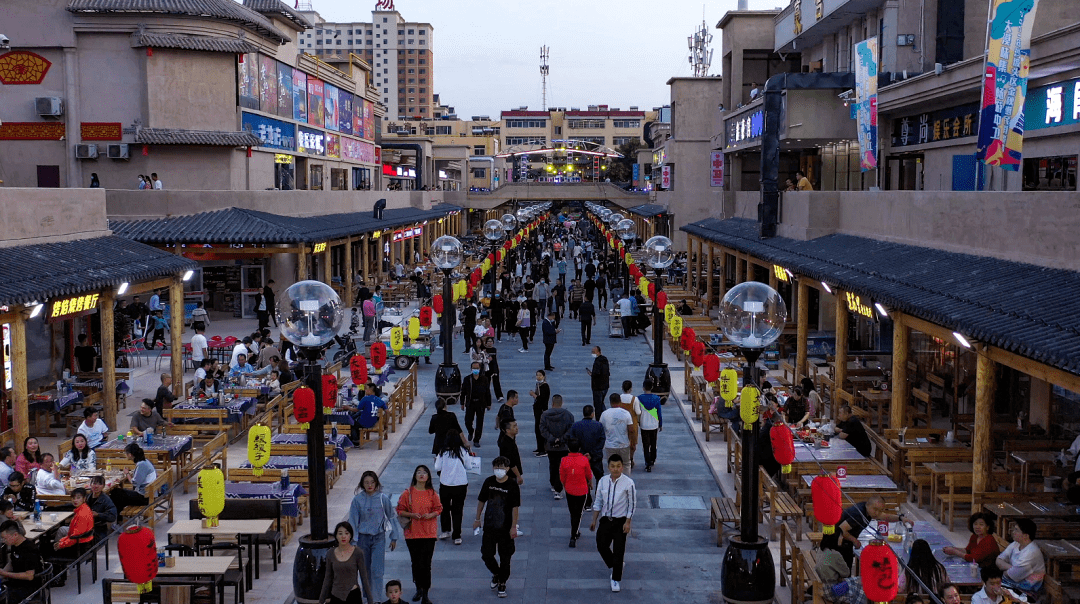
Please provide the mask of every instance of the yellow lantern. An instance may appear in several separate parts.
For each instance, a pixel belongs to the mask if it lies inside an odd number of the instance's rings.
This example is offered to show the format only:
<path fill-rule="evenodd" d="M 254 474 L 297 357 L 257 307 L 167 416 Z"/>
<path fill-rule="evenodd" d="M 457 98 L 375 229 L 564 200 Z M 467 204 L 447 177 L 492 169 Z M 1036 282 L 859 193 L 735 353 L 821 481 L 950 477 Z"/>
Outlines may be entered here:
<path fill-rule="evenodd" d="M 263 473 L 262 467 L 268 462 L 271 454 L 271 431 L 269 427 L 259 424 L 251 427 L 249 431 L 248 446 L 248 459 L 253 468 L 253 475 L 260 477 Z"/>
<path fill-rule="evenodd" d="M 486 258 L 482 264 L 482 269 L 485 273 L 489 270 L 491 266 L 491 260 Z"/>
<path fill-rule="evenodd" d="M 646 277 L 643 276 L 639 278 L 638 285 L 639 290 L 644 297 L 648 297 L 648 288 L 649 282 Z"/>
<path fill-rule="evenodd" d="M 224 509 L 225 499 L 225 484 L 223 472 L 215 466 L 201 469 L 198 475 L 198 504 L 201 514 L 207 519 L 210 526 L 215 528 L 218 524 L 218 517 Z"/>
<path fill-rule="evenodd" d="M 403 330 L 400 326 L 396 326 L 391 329 L 390 340 L 391 349 L 397 354 L 403 347 Z"/>
<path fill-rule="evenodd" d="M 675 305 L 669 303 L 664 309 L 664 318 L 665 322 L 670 323 L 673 317 L 677 315 Z"/>
<path fill-rule="evenodd" d="M 721 371 L 719 380 L 720 384 L 720 393 L 721 397 L 725 402 L 728 408 L 733 407 L 733 401 L 738 395 L 738 373 L 733 369 L 729 368 Z"/>
<path fill-rule="evenodd" d="M 673 339 L 677 339 L 681 336 L 683 328 L 683 321 L 680 315 L 675 314 L 669 323 L 670 334 Z"/>
<path fill-rule="evenodd" d="M 751 430 L 754 424 L 759 418 L 759 399 L 760 393 L 757 388 L 751 385 L 746 385 L 742 390 L 740 396 L 740 416 L 743 421 L 743 430 Z"/>
<path fill-rule="evenodd" d="M 628 252 L 627 252 L 624 257 L 625 264 L 628 266 L 632 265 L 634 262 L 632 257 L 630 253 Z"/>
<path fill-rule="evenodd" d="M 411 342 L 417 340 L 420 334 L 420 321 L 418 317 L 413 317 L 409 319 L 408 326 L 408 335 Z"/>

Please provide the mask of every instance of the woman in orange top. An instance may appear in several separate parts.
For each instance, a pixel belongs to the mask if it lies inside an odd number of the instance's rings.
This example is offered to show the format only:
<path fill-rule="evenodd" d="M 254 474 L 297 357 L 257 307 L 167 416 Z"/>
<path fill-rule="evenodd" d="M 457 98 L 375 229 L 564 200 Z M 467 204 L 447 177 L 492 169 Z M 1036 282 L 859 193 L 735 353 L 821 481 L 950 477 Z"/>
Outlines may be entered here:
<path fill-rule="evenodd" d="M 396 510 L 401 520 L 408 520 L 408 525 L 404 530 L 405 541 L 410 553 L 413 581 L 418 592 L 413 596 L 412 601 L 421 600 L 422 604 L 432 604 L 428 597 L 431 581 L 431 564 L 437 537 L 437 519 L 442 511 L 442 504 L 433 487 L 430 469 L 425 465 L 418 465 L 414 471 L 410 487 L 399 498 Z"/>
<path fill-rule="evenodd" d="M 579 528 L 581 517 L 586 506 L 588 495 L 594 488 L 594 478 L 589 461 L 580 451 L 580 443 L 575 439 L 569 439 L 568 444 L 569 454 L 561 460 L 559 469 L 560 477 L 567 494 L 567 503 L 571 517 L 571 539 L 568 547 L 576 548 L 576 541 L 580 536 Z"/>

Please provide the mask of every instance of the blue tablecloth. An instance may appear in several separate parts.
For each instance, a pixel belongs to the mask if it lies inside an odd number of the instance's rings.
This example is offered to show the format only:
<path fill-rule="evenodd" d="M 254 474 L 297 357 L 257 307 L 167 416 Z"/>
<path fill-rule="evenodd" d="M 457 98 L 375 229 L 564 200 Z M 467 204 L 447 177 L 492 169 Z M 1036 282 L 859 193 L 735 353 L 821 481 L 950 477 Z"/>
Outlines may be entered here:
<path fill-rule="evenodd" d="M 285 445 L 307 445 L 307 434 L 288 433 L 274 435 L 271 442 L 272 446 L 276 444 Z M 334 443 L 336 456 L 343 461 L 347 459 L 346 449 L 352 448 L 353 444 L 349 437 L 344 434 L 339 434 L 336 443 Z M 327 442 L 329 445 L 329 438 Z"/>
<path fill-rule="evenodd" d="M 96 390 L 102 390 L 104 385 L 104 379 L 86 379 L 76 381 L 71 384 L 73 388 L 80 388 Z M 130 392 L 130 388 L 125 380 L 116 380 L 116 390 L 117 394 L 127 394 Z"/>
<path fill-rule="evenodd" d="M 271 456 L 269 460 L 264 466 L 265 469 L 286 469 L 290 470 L 294 469 L 303 470 L 307 470 L 308 466 L 308 461 L 306 456 Z M 333 467 L 333 462 L 329 457 L 326 461 L 326 470 L 331 470 Z M 249 461 L 245 461 L 240 466 L 240 468 L 249 469 L 253 467 Z"/>
<path fill-rule="evenodd" d="M 173 404 L 173 409 L 183 409 L 190 410 L 194 409 L 213 410 L 224 408 L 228 409 L 229 413 L 226 420 L 230 423 L 240 423 L 244 414 L 255 415 L 257 408 L 257 398 L 235 398 L 223 405 L 209 404 L 202 402 L 177 402 Z M 197 420 L 193 422 L 189 422 L 186 420 L 178 420 L 177 423 L 203 423 L 204 420 Z M 205 420 L 208 424 L 210 420 Z"/>
<path fill-rule="evenodd" d="M 81 392 L 74 391 L 60 395 L 54 390 L 46 393 L 50 398 L 46 400 L 30 400 L 28 404 L 28 408 L 34 410 L 60 412 L 65 408 L 79 402 L 83 401 L 85 397 Z"/>
<path fill-rule="evenodd" d="M 144 438 L 136 438 L 126 439 L 122 441 L 117 438 L 112 439 L 96 448 L 99 453 L 104 450 L 110 450 L 122 452 L 127 445 L 133 442 L 137 442 L 144 451 L 168 451 L 170 459 L 174 459 L 192 448 L 193 440 L 191 436 L 155 436 L 153 445 L 147 445 Z"/>
<path fill-rule="evenodd" d="M 298 497 L 308 495 L 301 484 L 291 483 L 288 488 L 283 490 L 280 482 L 259 483 L 239 482 L 230 482 L 225 485 L 226 499 L 280 499 L 282 503 L 281 511 L 284 516 L 299 517 Z"/>
<path fill-rule="evenodd" d="M 334 413 L 326 414 L 324 416 L 324 422 L 328 424 L 336 422 L 341 426 L 352 426 L 355 422 L 351 414 L 353 412 L 343 409 L 335 409 Z"/>

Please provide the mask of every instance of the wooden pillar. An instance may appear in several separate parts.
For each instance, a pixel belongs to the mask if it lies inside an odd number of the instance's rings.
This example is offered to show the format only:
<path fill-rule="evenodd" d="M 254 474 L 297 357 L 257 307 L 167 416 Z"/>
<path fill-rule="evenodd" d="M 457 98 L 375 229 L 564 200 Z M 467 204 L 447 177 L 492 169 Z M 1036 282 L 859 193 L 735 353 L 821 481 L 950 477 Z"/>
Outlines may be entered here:
<path fill-rule="evenodd" d="M 116 418 L 118 410 L 116 387 L 116 350 L 114 332 L 114 317 L 115 295 L 114 290 L 110 288 L 101 294 L 99 301 L 99 306 L 101 333 L 100 343 L 103 375 L 103 419 L 108 426 L 117 427 Z"/>
<path fill-rule="evenodd" d="M 892 374 L 892 397 L 890 411 L 890 427 L 894 429 L 903 429 L 906 425 L 906 415 L 909 396 L 908 388 L 907 363 L 909 348 L 909 328 L 904 321 L 904 317 L 901 313 L 894 311 L 893 316 L 894 324 L 892 357 L 893 361 Z"/>
<path fill-rule="evenodd" d="M 20 447 L 29 435 L 28 391 L 27 352 L 25 314 L 23 310 L 16 310 L 15 318 L 11 325 L 12 383 L 12 417 L 16 448 Z"/>
<path fill-rule="evenodd" d="M 297 255 L 297 281 L 308 280 L 308 256 L 306 244 L 300 243 L 300 251 Z"/>
<path fill-rule="evenodd" d="M 706 267 L 706 302 L 704 306 L 706 315 L 711 310 L 713 298 L 714 264 L 714 248 L 711 242 L 708 246 L 708 251 Z"/>
<path fill-rule="evenodd" d="M 994 485 L 990 479 L 993 468 L 993 409 L 995 389 L 996 365 L 985 353 L 985 348 L 977 351 L 975 408 L 973 443 L 973 492 L 979 493 L 994 489 Z"/>
<path fill-rule="evenodd" d="M 839 405 L 839 391 L 843 389 L 843 385 L 846 378 L 848 359 L 848 345 L 847 338 L 849 315 L 844 299 L 843 292 L 836 290 L 834 298 L 836 334 L 835 341 L 835 356 L 834 387 L 832 397 L 832 417 L 835 418 Z"/>
<path fill-rule="evenodd" d="M 173 383 L 172 387 L 174 395 L 179 396 L 183 394 L 183 345 L 182 341 L 184 312 L 183 283 L 180 276 L 175 276 L 169 286 L 170 319 L 170 366 Z"/>
<path fill-rule="evenodd" d="M 359 242 L 360 252 L 360 272 L 363 276 L 363 280 L 360 284 L 361 287 L 365 285 L 368 279 L 369 275 L 368 248 L 370 244 L 370 234 L 366 234 L 361 237 Z"/>
<path fill-rule="evenodd" d="M 726 251 L 722 246 L 719 250 L 720 254 L 719 263 L 719 273 L 717 299 L 717 306 L 720 302 L 726 294 L 726 285 L 727 263 L 729 256 Z"/>
<path fill-rule="evenodd" d="M 769 285 L 773 290 L 778 290 L 779 284 L 775 269 L 769 271 Z"/>
<path fill-rule="evenodd" d="M 346 237 L 344 248 L 345 251 L 343 272 L 344 271 L 343 280 L 345 287 L 345 306 L 351 307 L 354 299 L 353 288 L 353 264 L 352 260 L 353 254 L 353 241 L 352 237 Z"/>
<path fill-rule="evenodd" d="M 807 373 L 808 334 L 809 318 L 809 303 L 808 286 L 806 283 L 806 278 L 800 278 L 798 287 L 803 295 L 800 296 L 800 303 L 797 309 L 797 355 L 794 382 L 797 384 Z M 775 275 L 773 275 L 772 279 L 775 279 Z"/>
<path fill-rule="evenodd" d="M 742 258 L 742 254 L 736 252 L 733 256 L 735 264 L 736 280 L 736 285 L 743 283 L 747 280 L 747 265 Z"/>
<path fill-rule="evenodd" d="M 325 251 L 322 253 L 323 273 L 323 282 L 329 286 L 332 286 L 332 254 L 333 246 L 331 242 L 327 242 Z"/>

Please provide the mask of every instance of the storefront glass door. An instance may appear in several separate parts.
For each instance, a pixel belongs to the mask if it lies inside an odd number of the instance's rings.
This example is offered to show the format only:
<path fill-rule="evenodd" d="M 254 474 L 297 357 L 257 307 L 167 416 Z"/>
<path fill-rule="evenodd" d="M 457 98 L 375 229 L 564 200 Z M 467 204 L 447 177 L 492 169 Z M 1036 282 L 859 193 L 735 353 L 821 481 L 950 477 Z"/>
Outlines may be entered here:
<path fill-rule="evenodd" d="M 256 318 L 255 308 L 258 296 L 261 292 L 264 285 L 263 280 L 263 265 L 248 265 L 241 268 L 242 318 Z"/>

